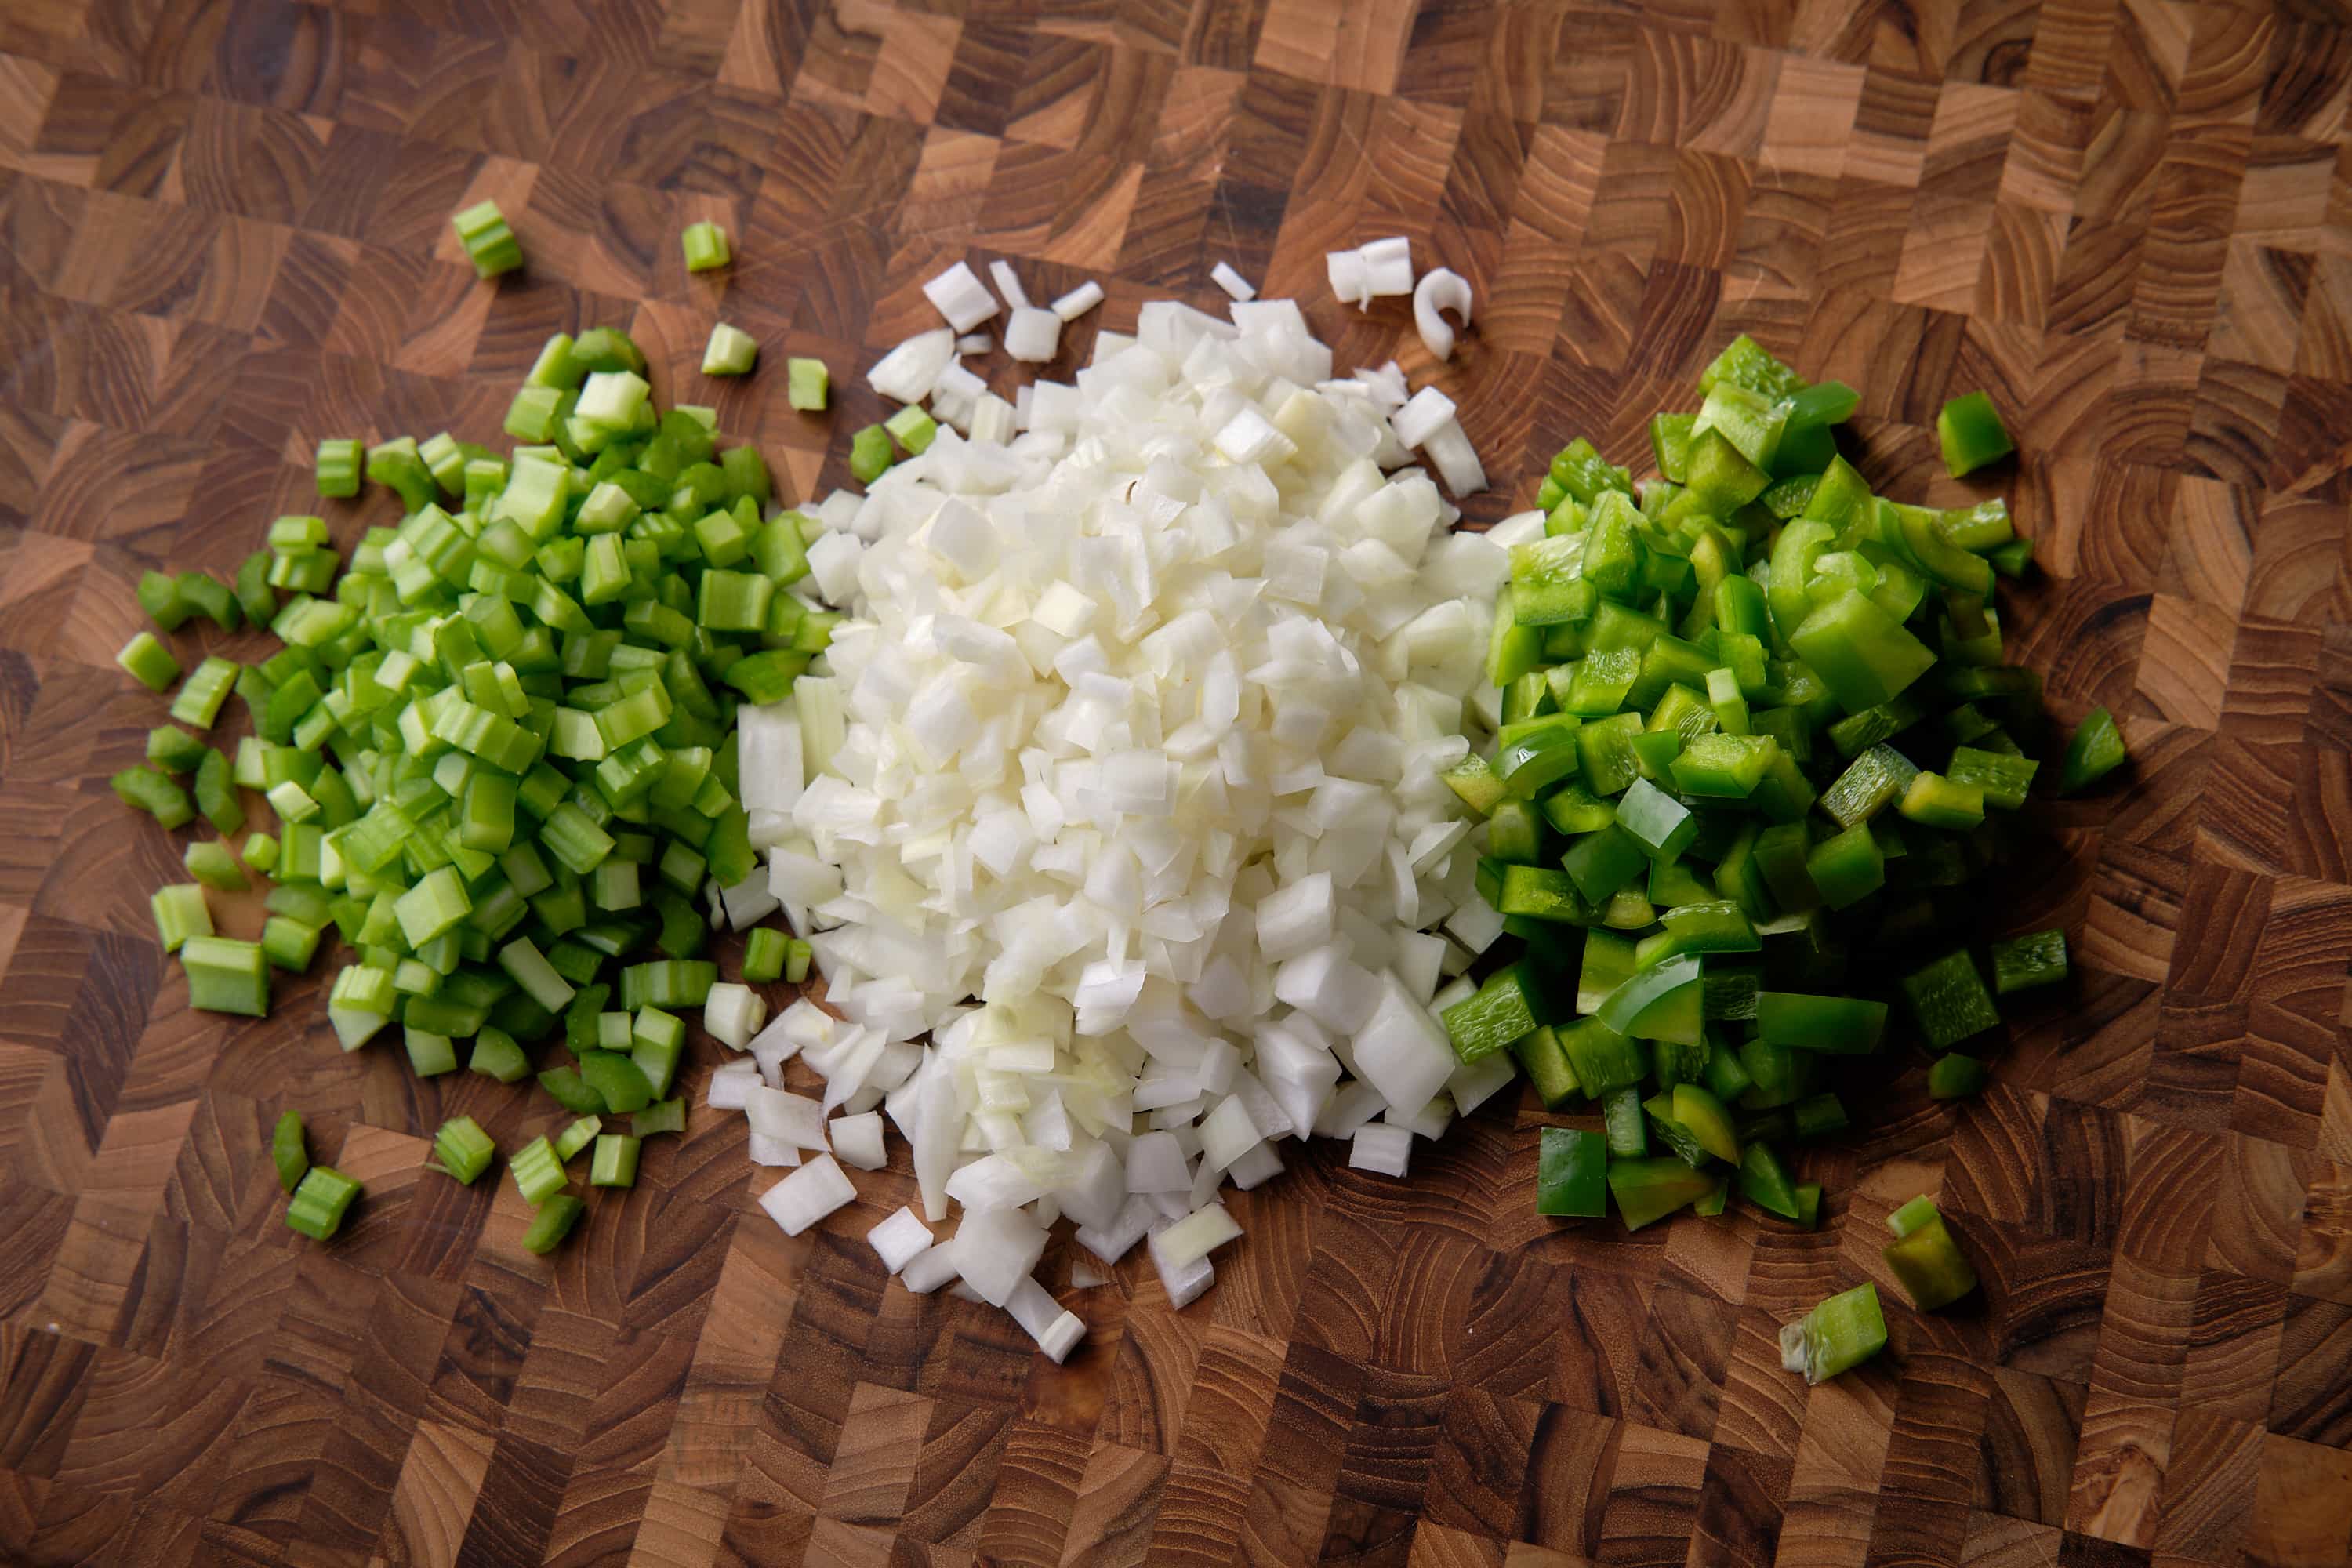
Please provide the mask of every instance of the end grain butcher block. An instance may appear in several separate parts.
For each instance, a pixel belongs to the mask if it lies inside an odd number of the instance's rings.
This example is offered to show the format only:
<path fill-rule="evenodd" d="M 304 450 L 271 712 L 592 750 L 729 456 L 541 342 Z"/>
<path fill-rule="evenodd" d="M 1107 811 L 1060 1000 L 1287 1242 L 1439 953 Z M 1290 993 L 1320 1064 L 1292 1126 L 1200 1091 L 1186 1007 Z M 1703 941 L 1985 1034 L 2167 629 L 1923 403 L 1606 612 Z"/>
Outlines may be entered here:
<path fill-rule="evenodd" d="M 2336 1565 L 2352 1551 L 2352 28 L 2326 3 L 1404 0 L 566 0 L 562 3 L 15 0 L 0 16 L 0 1557 L 36 1563 L 1160 1563 Z M 233 567 L 275 513 L 314 510 L 308 461 L 320 437 L 498 426 L 508 393 L 550 331 L 624 324 L 650 353 L 662 397 L 688 385 L 718 309 L 767 345 L 768 372 L 717 391 L 723 427 L 761 440 L 792 496 L 845 481 L 847 434 L 882 411 L 854 372 L 932 318 L 919 285 L 951 260 L 1001 258 L 1042 298 L 1098 278 L 1110 302 L 1064 334 L 1057 375 L 1156 294 L 1216 305 L 1215 262 L 1303 303 L 1344 364 L 1395 358 L 1453 393 L 1507 510 L 1570 434 L 1643 461 L 1643 425 L 1733 332 L 1869 391 L 1856 424 L 1874 480 L 1941 500 L 1932 416 L 1948 395 L 1984 387 L 2020 436 L 2012 504 L 2044 567 L 2013 613 L 2061 720 L 2110 707 L 2136 757 L 2127 786 L 2061 808 L 2013 911 L 2080 931 L 2069 993 L 2014 1027 L 1981 1101 L 1931 1106 L 1913 1073 L 1808 1161 L 1832 1196 L 1817 1235 L 1733 1215 L 1622 1231 L 1535 1217 L 1535 1101 L 1490 1102 L 1392 1183 L 1318 1154 L 1231 1205 L 1248 1227 L 1204 1301 L 1173 1313 L 1140 1255 L 1084 1290 L 1055 1252 L 1042 1275 L 1092 1328 L 1062 1368 L 1002 1313 L 887 1285 L 861 1235 L 910 1190 L 902 1168 L 794 1241 L 755 1212 L 741 1119 L 700 1112 L 552 1259 L 524 1254 L 511 1184 L 466 1189 L 422 1169 L 432 1129 L 464 1112 L 511 1146 L 524 1097 L 468 1074 L 419 1083 L 392 1049 L 338 1052 L 312 976 L 260 1022 L 194 1014 L 151 934 L 147 890 L 177 876 L 177 845 L 109 794 L 157 709 L 113 668 L 147 566 Z M 1778 1324 L 1878 1265 L 1883 1215 L 1933 1193 L 1985 1277 L 1971 1308 L 1895 1319 L 1887 1355 L 1811 1392 L 1778 1367 Z M 1479 318 L 1451 366 L 1427 365 L 1402 300 L 1360 315 L 1330 302 L 1322 253 L 1391 232 L 1473 281 Z M 267 1136 L 285 1107 L 368 1193 L 330 1246 L 284 1227 Z M 492 196 L 530 257 L 524 273 L 478 283 L 446 220 Z M 826 358 L 840 392 L 829 419 L 785 407 L 783 354 Z M 731 270 L 686 275 L 678 231 L 709 217 L 735 237 Z M 339 542 L 391 515 L 382 493 L 327 506 Z"/>

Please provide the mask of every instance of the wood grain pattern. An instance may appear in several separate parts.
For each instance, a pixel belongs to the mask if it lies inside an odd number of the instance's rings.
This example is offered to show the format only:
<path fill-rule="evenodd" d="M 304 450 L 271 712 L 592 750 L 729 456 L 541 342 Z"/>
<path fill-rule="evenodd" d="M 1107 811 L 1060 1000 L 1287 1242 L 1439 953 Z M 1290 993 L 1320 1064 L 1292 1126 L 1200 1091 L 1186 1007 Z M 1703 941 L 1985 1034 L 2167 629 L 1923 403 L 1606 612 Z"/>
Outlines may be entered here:
<path fill-rule="evenodd" d="M 2352 1563 L 2352 15 L 2313 0 L 22 0 L 0 8 L 0 1560 L 47 1563 L 1115 1563 L 2273 1565 Z M 509 1189 L 463 1190 L 418 1169 L 430 1130 L 462 1110 L 511 1145 L 550 1117 L 481 1080 L 417 1084 L 387 1052 L 336 1052 L 305 982 L 265 1024 L 193 1015 L 143 903 L 181 847 L 105 790 L 162 709 L 112 670 L 147 566 L 233 567 L 269 515 L 310 509 L 309 449 L 323 435 L 496 434 L 508 388 L 551 331 L 628 326 L 666 395 L 712 395 L 693 358 L 717 316 L 834 363 L 841 406 L 826 420 L 790 413 L 767 377 L 715 397 L 796 497 L 845 479 L 845 434 L 880 411 L 853 371 L 930 319 L 917 285 L 950 259 L 1013 259 L 1037 296 L 1099 277 L 1110 303 L 1066 335 L 1059 374 L 1154 294 L 1213 304 L 1215 260 L 1301 302 L 1346 360 L 1421 359 L 1401 303 L 1360 317 L 1324 298 L 1321 251 L 1392 231 L 1473 280 L 1480 319 L 1435 382 L 1458 397 L 1496 485 L 1474 518 L 1525 504 L 1545 455 L 1576 433 L 1644 465 L 1643 419 L 1733 331 L 1865 389 L 1854 448 L 1876 481 L 1947 502 L 2003 484 L 2044 565 L 2008 615 L 2063 722 L 2109 706 L 2137 759 L 2116 787 L 2049 811 L 2013 916 L 2081 931 L 2069 994 L 2018 1015 L 1994 1089 L 1953 1110 L 1903 1076 L 1844 1142 L 1804 1152 L 1832 1196 L 1819 1235 L 1739 1215 L 1624 1235 L 1535 1218 L 1532 1101 L 1482 1109 L 1397 1186 L 1302 1151 L 1284 1182 L 1234 1200 L 1249 1228 L 1206 1301 L 1175 1313 L 1139 1258 L 1081 1289 L 1058 1246 L 1044 1274 L 1092 1331 L 1058 1370 L 996 1312 L 887 1287 L 859 1234 L 911 1191 L 903 1161 L 820 1233 L 787 1240 L 757 1212 L 740 1120 L 697 1110 L 556 1258 L 530 1258 Z M 1778 1368 L 1777 1326 L 1824 1293 L 1873 1276 L 1883 1215 L 1916 1191 L 1936 1193 L 1986 1280 L 1981 1298 L 1932 1320 L 1893 1310 L 1887 1356 L 1810 1393 Z M 310 1118 L 313 1151 L 369 1182 L 345 1237 L 321 1249 L 287 1233 L 262 1142 L 286 1106 Z M 2025 450 L 1984 485 L 1940 476 L 1932 416 L 1967 386 L 1989 391 Z M 494 287 L 471 279 L 445 216 L 484 195 L 502 202 L 531 262 Z M 708 216 L 737 237 L 730 271 L 688 279 L 675 235 Z M 382 495 L 325 505 L 339 540 L 388 517 Z M 256 646 L 190 626 L 185 653 Z"/>

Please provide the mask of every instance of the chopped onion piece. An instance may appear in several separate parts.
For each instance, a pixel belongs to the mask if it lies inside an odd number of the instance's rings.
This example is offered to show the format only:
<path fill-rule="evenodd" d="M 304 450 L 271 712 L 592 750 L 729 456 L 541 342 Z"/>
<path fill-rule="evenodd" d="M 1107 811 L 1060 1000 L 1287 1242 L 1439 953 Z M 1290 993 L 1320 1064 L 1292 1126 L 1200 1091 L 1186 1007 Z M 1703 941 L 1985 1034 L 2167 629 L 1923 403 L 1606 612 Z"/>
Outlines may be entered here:
<path fill-rule="evenodd" d="M 1367 1124 L 1358 1129 L 1353 1135 L 1349 1160 L 1349 1167 L 1401 1178 L 1407 1173 L 1412 1150 L 1412 1133 L 1405 1128 L 1381 1124 Z"/>
<path fill-rule="evenodd" d="M 972 333 L 957 338 L 955 346 L 957 354 L 961 356 L 984 355 L 993 351 L 994 344 L 992 337 L 986 333 Z"/>
<path fill-rule="evenodd" d="M 1003 332 L 1005 350 L 1012 358 L 1026 363 L 1043 363 L 1053 359 L 1058 351 L 1062 318 L 1052 310 L 1024 305 L 1014 308 Z"/>
<path fill-rule="evenodd" d="M 1164 1273 L 1171 1268 L 1181 1268 L 1200 1258 L 1206 1258 L 1215 1248 L 1239 1237 L 1244 1232 L 1222 1204 L 1211 1203 L 1191 1213 L 1186 1217 L 1153 1234 L 1150 1238 L 1151 1253 Z"/>
<path fill-rule="evenodd" d="M 908 1290 L 919 1294 L 929 1294 L 958 1277 L 952 1253 L 946 1243 L 936 1243 L 903 1264 L 898 1271 L 898 1277 Z"/>
<path fill-rule="evenodd" d="M 703 1021 L 706 1030 L 723 1046 L 739 1052 L 748 1049 L 752 1037 L 766 1021 L 766 1002 L 747 985 L 724 982 L 712 984 L 704 1005 Z"/>
<path fill-rule="evenodd" d="M 1412 289 L 1416 331 L 1433 358 L 1450 360 L 1455 342 L 1455 330 L 1443 319 L 1442 310 L 1454 310 L 1466 328 L 1471 320 L 1473 298 L 1468 282 L 1449 268 L 1439 268 L 1423 276 Z"/>
<path fill-rule="evenodd" d="M 998 258 L 989 263 L 990 279 L 1006 304 L 1016 310 L 1029 306 L 1031 302 L 1012 267 L 1005 259 Z"/>
<path fill-rule="evenodd" d="M 760 1069 L 756 1061 L 747 1058 L 723 1064 L 712 1073 L 706 1089 L 706 1104 L 713 1109 L 741 1110 L 747 1107 L 752 1090 L 760 1086 Z"/>
<path fill-rule="evenodd" d="M 910 1208 L 903 1205 L 866 1233 L 866 1239 L 880 1258 L 887 1274 L 896 1275 L 933 1244 L 931 1231 Z"/>
<path fill-rule="evenodd" d="M 1365 261 L 1360 250 L 1328 252 L 1326 258 L 1328 281 L 1334 297 L 1341 302 L 1364 307 L 1370 298 Z"/>
<path fill-rule="evenodd" d="M 763 1194 L 759 1204 L 789 1236 L 796 1236 L 855 1199 L 856 1188 L 830 1155 L 818 1155 Z"/>
<path fill-rule="evenodd" d="M 1476 453 L 1457 421 L 1449 419 L 1424 440 L 1423 448 L 1449 490 L 1459 496 L 1475 493 L 1487 488 L 1487 479 Z"/>
<path fill-rule="evenodd" d="M 1213 270 L 1213 279 L 1229 297 L 1237 301 L 1250 301 L 1256 297 L 1256 289 L 1231 264 L 1221 260 Z"/>
<path fill-rule="evenodd" d="M 1054 300 L 1049 309 L 1066 324 L 1078 318 L 1100 304 L 1105 297 L 1103 289 L 1097 281 L 1088 280 Z"/>
<path fill-rule="evenodd" d="M 1366 243 L 1360 250 L 1365 271 L 1366 292 L 1376 297 L 1411 294 L 1414 288 L 1410 242 L 1406 237 L 1391 237 Z"/>
<path fill-rule="evenodd" d="M 1189 1305 L 1206 1291 L 1214 1279 L 1214 1268 L 1205 1253 L 1181 1264 L 1161 1257 L 1156 1246 L 1153 1249 L 1153 1259 L 1171 1310 L 1180 1310 Z"/>
<path fill-rule="evenodd" d="M 828 1126 L 831 1148 L 841 1162 L 854 1168 L 868 1170 L 878 1169 L 887 1163 L 882 1121 L 878 1112 L 867 1111 L 859 1114 L 836 1118 Z"/>
<path fill-rule="evenodd" d="M 1420 448 L 1455 416 L 1456 406 L 1452 399 L 1434 387 L 1423 387 L 1391 417 L 1391 424 L 1401 442 L 1408 448 Z"/>
<path fill-rule="evenodd" d="M 999 303 L 966 262 L 961 261 L 924 284 L 922 291 L 957 333 L 967 333 L 999 311 Z"/>
<path fill-rule="evenodd" d="M 868 384 L 880 395 L 906 404 L 917 403 L 929 396 L 941 374 L 953 363 L 956 333 L 950 329 L 937 329 L 904 341 L 887 353 L 867 374 Z"/>

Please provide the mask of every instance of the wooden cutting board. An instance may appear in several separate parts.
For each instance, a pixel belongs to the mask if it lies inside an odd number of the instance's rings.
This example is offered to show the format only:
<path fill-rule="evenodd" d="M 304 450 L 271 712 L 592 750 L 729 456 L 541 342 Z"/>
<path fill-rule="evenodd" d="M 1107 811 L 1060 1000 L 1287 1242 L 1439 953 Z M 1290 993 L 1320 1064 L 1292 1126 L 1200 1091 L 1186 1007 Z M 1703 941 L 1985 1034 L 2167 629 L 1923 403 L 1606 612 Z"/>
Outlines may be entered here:
<path fill-rule="evenodd" d="M 14 0 L 0 14 L 0 1557 L 95 1563 L 1142 1563 L 2333 1564 L 2352 1551 L 2352 37 L 2340 6 L 2130 0 L 1545 5 L 1535 0 L 556 1 Z M 316 502 L 308 461 L 320 437 L 497 433 L 509 393 L 550 331 L 625 324 L 653 357 L 663 395 L 710 400 L 803 496 L 844 479 L 847 434 L 881 411 L 857 377 L 878 348 L 933 321 L 918 285 L 951 259 L 1003 257 L 1040 297 L 1098 278 L 1110 303 L 1066 334 L 1061 374 L 1155 295 L 1213 304 L 1214 261 L 1300 300 L 1347 365 L 1396 359 L 1452 393 L 1498 488 L 1470 509 L 1491 519 L 1530 497 L 1547 453 L 1580 432 L 1641 465 L 1643 424 L 1737 331 L 1865 392 L 1856 433 L 1874 482 L 1917 500 L 2006 491 L 2045 569 L 2006 608 L 2061 720 L 2113 708 L 2137 759 L 2127 780 L 2042 815 L 2046 837 L 1988 921 L 2077 931 L 2070 992 L 2019 1019 L 1980 1102 L 1931 1107 L 1915 1062 L 1803 1165 L 1831 1194 L 1818 1235 L 1738 1213 L 1623 1233 L 1533 1216 L 1534 1107 L 1496 1103 L 1418 1152 L 1409 1183 L 1350 1173 L 1319 1151 L 1234 1206 L 1249 1227 L 1207 1300 L 1177 1314 L 1139 1259 L 1083 1290 L 1057 1249 L 1045 1276 L 1093 1331 L 1056 1369 L 1001 1314 L 887 1285 L 861 1234 L 908 1195 L 902 1160 L 817 1234 L 789 1241 L 755 1208 L 741 1120 L 700 1110 L 551 1261 L 528 1256 L 509 1183 L 467 1190 L 420 1169 L 433 1128 L 467 1112 L 510 1147 L 549 1121 L 547 1102 L 465 1075 L 419 1084 L 393 1047 L 341 1056 L 321 1019 L 320 976 L 285 984 L 266 1023 L 193 1015 L 146 915 L 186 838 L 125 814 L 105 787 L 165 706 L 114 670 L 142 567 L 233 567 L 276 513 L 323 510 L 346 546 L 389 501 Z M 1776 1328 L 1827 1292 L 1874 1277 L 1884 1215 L 1915 1193 L 1937 1194 L 1986 1280 L 1979 1300 L 1931 1319 L 1892 1305 L 1888 1354 L 1810 1394 L 1777 1366 Z M 1480 320 L 1452 366 L 1429 366 L 1398 300 L 1360 316 L 1328 300 L 1322 253 L 1391 232 L 1473 280 Z M 286 1106 L 368 1194 L 331 1247 L 285 1229 L 264 1142 Z M 1980 485 L 1941 479 L 1930 426 L 1943 398 L 1987 389 L 2024 450 Z M 478 284 L 446 219 L 486 195 L 512 216 L 529 272 Z M 695 369 L 720 314 L 761 339 L 763 373 L 720 387 Z M 784 407 L 783 353 L 822 354 L 840 391 L 830 419 Z M 732 270 L 688 279 L 677 235 L 710 217 L 735 237 Z M 257 644 L 184 630 L 184 654 Z"/>

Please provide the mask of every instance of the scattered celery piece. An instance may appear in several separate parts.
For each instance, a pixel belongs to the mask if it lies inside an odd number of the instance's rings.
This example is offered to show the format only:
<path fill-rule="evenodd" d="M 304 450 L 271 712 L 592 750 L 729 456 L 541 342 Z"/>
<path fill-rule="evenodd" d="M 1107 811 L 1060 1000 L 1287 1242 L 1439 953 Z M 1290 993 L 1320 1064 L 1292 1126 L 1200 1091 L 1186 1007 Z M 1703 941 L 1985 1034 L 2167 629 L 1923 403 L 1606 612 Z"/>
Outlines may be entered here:
<path fill-rule="evenodd" d="M 584 1205 L 578 1198 L 559 1194 L 539 1207 L 522 1240 L 526 1249 L 536 1255 L 545 1255 L 552 1252 L 573 1228 L 584 1210 Z"/>
<path fill-rule="evenodd" d="M 713 326 L 701 363 L 702 374 L 708 376 L 729 376 L 748 374 L 753 368 L 759 353 L 759 342 L 748 333 L 722 321 Z"/>
<path fill-rule="evenodd" d="M 215 931 L 202 886 L 193 883 L 166 885 L 151 895 L 151 907 L 159 938 L 166 953 L 177 953 L 190 938 L 212 936 Z"/>
<path fill-rule="evenodd" d="M 634 1188 L 639 1158 L 640 1140 L 632 1135 L 604 1134 L 595 1138 L 590 1179 L 593 1186 Z"/>
<path fill-rule="evenodd" d="M 470 1116 L 460 1116 L 445 1122 L 434 1138 L 435 1167 L 466 1185 L 470 1185 L 488 1170 L 496 1153 L 496 1144 Z"/>
<path fill-rule="evenodd" d="M 862 484 L 871 484 L 893 464 L 895 456 L 889 431 L 878 424 L 866 426 L 856 433 L 852 439 L 849 459 L 850 473 Z M 176 677 L 176 666 L 173 673 Z"/>
<path fill-rule="evenodd" d="M 726 233 L 715 223 L 704 221 L 688 226 L 682 233 L 681 238 L 686 268 L 690 273 L 712 270 L 727 266 L 731 261 L 731 252 Z"/>
<path fill-rule="evenodd" d="M 350 498 L 357 495 L 360 489 L 363 459 L 363 444 L 356 438 L 324 438 L 319 443 L 314 466 L 317 494 L 322 498 Z"/>
<path fill-rule="evenodd" d="M 520 268 L 524 259 L 520 245 L 495 201 L 487 199 L 456 214 L 451 221 L 479 278 L 487 279 Z"/>
<path fill-rule="evenodd" d="M 804 412 L 824 411 L 827 406 L 829 389 L 829 372 L 824 362 L 814 358 L 791 357 L 787 362 L 789 407 Z"/>
<path fill-rule="evenodd" d="M 592 1114 L 574 1121 L 557 1136 L 552 1146 L 559 1162 L 565 1163 L 592 1142 L 601 1133 L 602 1124 L 600 1117 Z"/>
<path fill-rule="evenodd" d="M 244 891 L 249 884 L 235 856 L 225 844 L 215 841 L 194 841 L 188 845 L 184 854 L 184 863 L 190 875 L 205 887 L 225 891 Z"/>
<path fill-rule="evenodd" d="M 336 1233 L 351 1205 L 362 1190 L 360 1184 L 329 1166 L 313 1165 L 303 1174 L 289 1203 L 286 1218 L 289 1226 L 316 1240 L 327 1240 Z"/>
<path fill-rule="evenodd" d="M 302 1120 L 297 1111 L 289 1109 L 281 1114 L 274 1127 L 271 1142 L 271 1155 L 281 1190 L 290 1195 L 296 1191 L 310 1167 L 306 1147 Z"/>
<path fill-rule="evenodd" d="M 166 690 L 180 678 L 182 667 L 152 634 L 143 630 L 134 635 L 117 655 L 117 663 L 142 684 L 159 694 Z"/>

